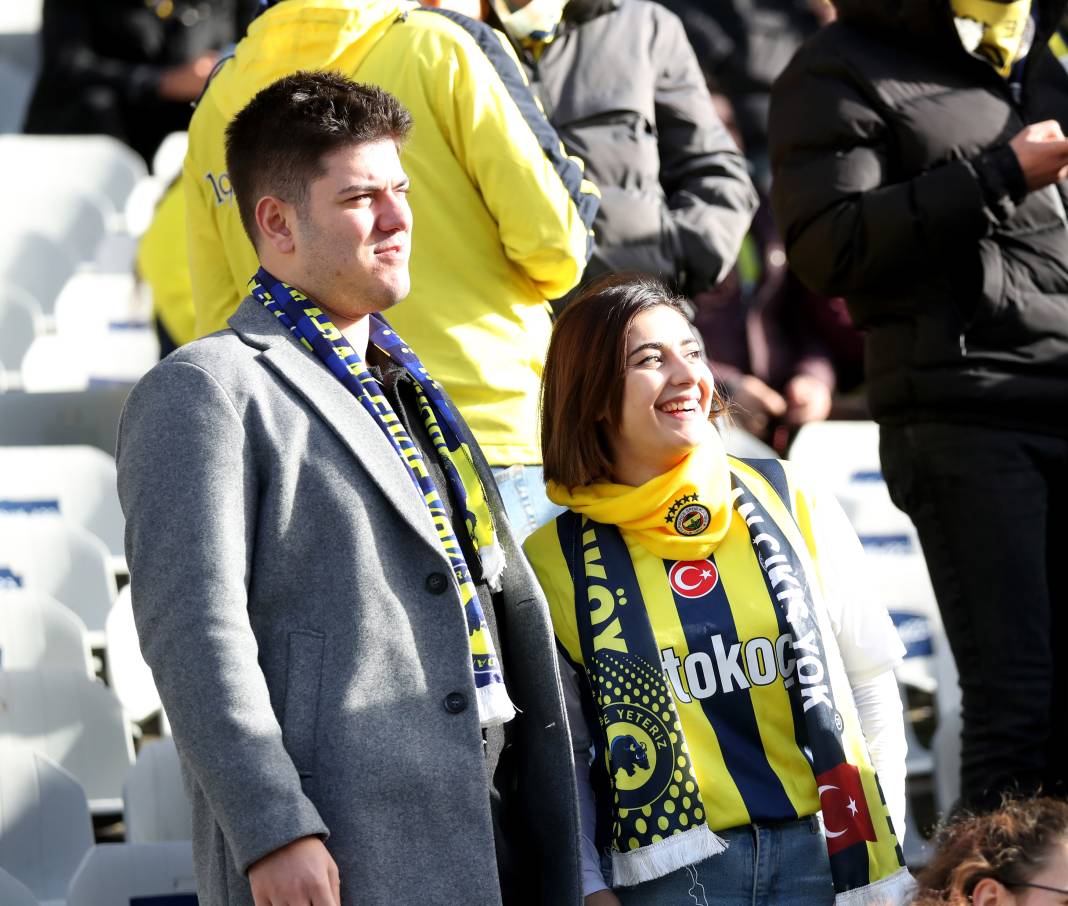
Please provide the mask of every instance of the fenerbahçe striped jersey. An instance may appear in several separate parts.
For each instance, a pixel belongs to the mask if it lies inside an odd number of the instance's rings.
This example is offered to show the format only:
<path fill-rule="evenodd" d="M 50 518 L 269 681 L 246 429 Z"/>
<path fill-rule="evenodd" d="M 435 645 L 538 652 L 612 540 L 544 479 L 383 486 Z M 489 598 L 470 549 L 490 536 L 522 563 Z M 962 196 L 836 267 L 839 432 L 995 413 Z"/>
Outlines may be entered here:
<path fill-rule="evenodd" d="M 706 560 L 666 562 L 627 537 L 627 544 L 658 649 L 664 675 L 672 694 L 713 831 L 759 822 L 793 820 L 819 812 L 820 803 L 812 768 L 805 752 L 804 729 L 796 722 L 787 689 L 797 681 L 796 662 L 802 658 L 770 597 L 744 520 L 735 513 L 725 537 Z M 831 495 L 815 495 L 797 485 L 793 469 L 785 464 L 797 520 L 812 559 L 849 680 L 858 683 L 896 666 L 905 652 L 888 615 L 865 582 L 862 549 L 843 512 Z M 558 642 L 576 669 L 584 664 L 576 620 L 574 587 L 555 521 L 543 525 L 523 546 L 546 595 Z M 752 487 L 765 479 L 733 458 L 730 466 Z M 639 705 L 645 693 L 636 682 L 620 676 L 619 695 L 630 693 Z M 603 634 L 606 648 L 618 627 L 610 615 L 593 631 Z M 613 606 L 643 606 L 622 597 Z"/>

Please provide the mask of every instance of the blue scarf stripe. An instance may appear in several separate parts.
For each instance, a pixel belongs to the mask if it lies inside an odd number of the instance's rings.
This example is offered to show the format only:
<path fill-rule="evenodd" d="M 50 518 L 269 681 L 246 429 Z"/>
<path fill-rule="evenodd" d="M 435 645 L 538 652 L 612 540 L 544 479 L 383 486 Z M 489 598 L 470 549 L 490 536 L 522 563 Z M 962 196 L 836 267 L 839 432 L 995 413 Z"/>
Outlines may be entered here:
<path fill-rule="evenodd" d="M 585 668 L 601 717 L 600 732 L 594 733 L 597 756 L 607 768 L 615 804 L 612 834 L 614 850 L 624 853 L 707 823 L 707 815 L 668 682 L 662 671 L 659 653 L 629 551 L 616 527 L 595 523 L 569 511 L 558 517 L 557 526 L 572 576 L 579 633 Z M 624 774 L 633 772 L 642 761 L 651 774 L 645 784 L 633 790 L 616 782 Z M 618 726 L 636 723 L 648 729 L 648 743 L 618 730 Z M 692 787 L 685 799 L 666 801 L 674 777 L 680 789 L 688 782 Z M 609 583 L 596 589 L 586 572 Z M 619 747 L 630 746 L 629 755 L 640 760 L 628 764 L 628 752 Z"/>
<path fill-rule="evenodd" d="M 489 632 L 470 570 L 441 498 L 427 469 L 420 450 L 390 406 L 380 385 L 354 348 L 347 344 L 341 331 L 306 297 L 277 280 L 261 267 L 250 283 L 250 292 L 296 337 L 319 358 L 360 403 L 379 427 L 405 465 L 410 478 L 426 505 L 457 582 L 469 634 L 482 630 L 489 641 Z M 414 354 L 378 314 L 370 316 L 370 342 L 414 376 L 419 375 L 424 383 L 416 385 L 427 399 L 443 438 L 455 441 L 455 448 L 460 449 L 458 426 L 455 416 L 436 382 L 427 379 L 427 372 Z M 471 654 L 476 689 L 504 682 L 496 655 L 491 653 Z M 456 500 L 462 502 L 466 520 L 472 518 L 466 506 L 468 495 L 455 468 L 448 468 L 447 457 L 441 457 L 444 473 Z"/>
<path fill-rule="evenodd" d="M 795 682 L 789 690 L 791 697 L 798 700 L 803 715 L 802 720 L 809 724 L 805 737 L 809 743 L 814 771 L 817 775 L 847 761 L 841 738 L 841 731 L 835 727 L 832 710 L 836 712 L 833 700 L 833 691 L 827 682 L 827 698 L 831 701 L 832 709 L 819 705 L 811 709 L 811 717 L 804 710 L 801 682 Z M 749 526 L 752 535 L 756 526 L 775 527 L 775 522 L 757 498 L 736 475 L 732 473 L 732 489 L 741 488 L 745 491 L 745 500 L 753 506 L 747 522 L 758 518 L 764 521 Z M 813 616 L 802 624 L 799 620 L 791 625 L 783 608 L 785 620 L 794 639 L 795 653 L 799 629 L 803 628 L 811 633 L 816 646 L 821 654 L 826 648 L 819 625 Z M 805 601 L 812 603 L 812 595 L 808 585 L 807 574 L 792 548 L 780 551 L 790 562 L 794 576 L 802 583 Z M 765 571 L 761 570 L 771 599 L 776 601 L 776 594 Z"/>
<path fill-rule="evenodd" d="M 789 690 L 796 728 L 802 728 L 815 775 L 819 775 L 847 761 L 840 730 L 835 726 L 834 719 L 837 709 L 833 704 L 833 691 L 828 683 L 827 694 L 832 703 L 831 709 L 821 706 L 814 707 L 808 715 L 804 711 L 801 682 L 796 680 Z M 840 851 L 829 855 L 835 890 L 840 893 L 866 886 L 870 881 L 868 844 L 862 840 Z M 752 522 L 749 529 L 752 536 L 757 526 L 775 526 L 774 521 L 757 497 L 746 487 L 745 483 L 732 472 L 732 489 L 741 488 L 745 491 L 744 500 L 754 506 L 747 519 L 761 518 L 763 523 Z M 795 643 L 801 630 L 812 632 L 820 652 L 826 651 L 825 644 L 816 619 L 798 620 L 792 626 L 786 618 L 786 608 L 776 608 L 780 614 L 780 621 L 791 634 Z M 811 604 L 813 600 L 808 584 L 806 571 L 789 544 L 780 551 L 790 562 L 794 574 L 803 584 L 804 599 Z M 768 482 L 782 499 L 790 500 L 781 466 L 775 462 L 779 475 L 773 470 Z M 769 595 L 774 601 L 776 596 L 768 575 L 761 569 Z M 767 460 L 748 464 L 763 477 Z M 779 486 L 772 480 L 780 478 Z"/>
<path fill-rule="evenodd" d="M 778 775 L 772 767 L 762 743 L 757 719 L 749 689 L 735 688 L 727 694 L 718 684 L 715 694 L 699 700 L 704 714 L 715 733 L 728 771 L 744 801 L 752 821 L 779 821 L 796 820 L 800 817 Z M 740 644 L 737 628 L 722 578 L 711 592 L 704 597 L 700 608 L 676 592 L 667 578 L 675 561 L 664 561 L 665 585 L 671 593 L 690 653 L 701 652 L 715 660 L 710 641 L 710 636 L 719 635 L 727 653 Z M 719 684 L 724 678 L 714 673 L 715 681 Z M 714 556 L 707 558 L 715 563 Z"/>

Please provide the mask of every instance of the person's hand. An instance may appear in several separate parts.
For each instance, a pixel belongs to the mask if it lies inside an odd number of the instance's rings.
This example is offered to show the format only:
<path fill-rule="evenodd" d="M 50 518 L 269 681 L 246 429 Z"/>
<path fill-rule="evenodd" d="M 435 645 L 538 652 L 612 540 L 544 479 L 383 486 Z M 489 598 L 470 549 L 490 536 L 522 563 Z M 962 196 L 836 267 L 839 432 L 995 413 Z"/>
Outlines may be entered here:
<path fill-rule="evenodd" d="M 588 895 L 584 899 L 584 906 L 621 906 L 620 900 L 610 889 L 604 889 Z"/>
<path fill-rule="evenodd" d="M 192 101 L 198 98 L 219 57 L 217 52 L 209 52 L 199 56 L 188 63 L 166 70 L 159 83 L 158 92 L 162 98 L 174 101 Z"/>
<path fill-rule="evenodd" d="M 1016 156 L 1024 176 L 1026 185 L 1029 192 L 1060 181 L 1068 177 L 1068 143 L 1057 121 L 1048 120 L 1026 126 L 1011 140 L 1010 145 Z"/>
<path fill-rule="evenodd" d="M 316 837 L 304 837 L 279 848 L 256 862 L 249 868 L 248 877 L 251 885 L 255 906 L 341 906 L 339 873 L 336 864 L 321 840 Z"/>
<path fill-rule="evenodd" d="M 800 426 L 810 422 L 826 420 L 830 412 L 832 400 L 830 389 L 821 381 L 809 375 L 802 374 L 794 376 L 783 389 L 787 405 L 785 420 L 790 426 Z"/>
<path fill-rule="evenodd" d="M 744 375 L 731 390 L 731 397 L 737 408 L 732 413 L 741 427 L 758 438 L 766 435 L 771 420 L 782 417 L 787 412 L 787 402 L 782 396 L 754 375 Z"/>

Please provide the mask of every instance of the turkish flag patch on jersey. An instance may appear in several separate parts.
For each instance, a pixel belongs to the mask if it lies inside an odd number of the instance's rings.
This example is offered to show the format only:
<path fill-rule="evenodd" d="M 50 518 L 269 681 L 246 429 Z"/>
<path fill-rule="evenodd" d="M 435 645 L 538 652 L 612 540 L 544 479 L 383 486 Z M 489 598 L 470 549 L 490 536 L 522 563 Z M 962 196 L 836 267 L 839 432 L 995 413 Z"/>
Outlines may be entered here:
<path fill-rule="evenodd" d="M 696 561 L 678 561 L 671 568 L 669 572 L 669 581 L 675 593 L 685 598 L 692 599 L 702 597 L 710 593 L 718 583 L 718 571 L 714 563 L 707 559 Z"/>
<path fill-rule="evenodd" d="M 877 838 L 868 809 L 858 768 L 847 763 L 843 763 L 816 777 L 827 843 L 828 852 L 832 855 L 859 842 L 876 842 Z"/>

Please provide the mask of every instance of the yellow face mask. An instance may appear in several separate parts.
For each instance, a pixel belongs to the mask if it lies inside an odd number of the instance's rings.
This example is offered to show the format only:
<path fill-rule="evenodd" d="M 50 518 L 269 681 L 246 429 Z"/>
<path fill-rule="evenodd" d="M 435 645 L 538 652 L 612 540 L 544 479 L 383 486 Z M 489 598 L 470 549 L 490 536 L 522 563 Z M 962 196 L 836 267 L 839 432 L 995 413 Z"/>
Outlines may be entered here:
<path fill-rule="evenodd" d="M 1033 25 L 1031 17 L 1031 0 L 951 0 L 957 31 L 963 45 L 968 52 L 990 63 L 1002 77 L 1008 77 L 1014 63 L 1028 53 L 1033 37 Z"/>

